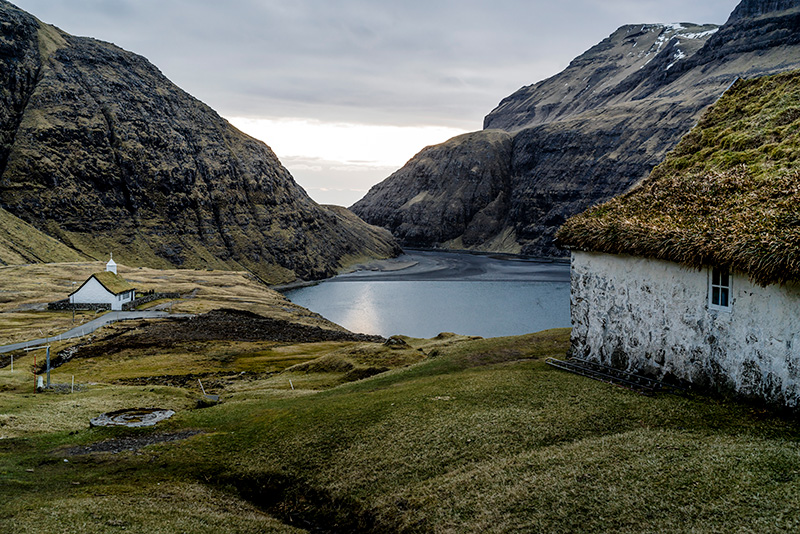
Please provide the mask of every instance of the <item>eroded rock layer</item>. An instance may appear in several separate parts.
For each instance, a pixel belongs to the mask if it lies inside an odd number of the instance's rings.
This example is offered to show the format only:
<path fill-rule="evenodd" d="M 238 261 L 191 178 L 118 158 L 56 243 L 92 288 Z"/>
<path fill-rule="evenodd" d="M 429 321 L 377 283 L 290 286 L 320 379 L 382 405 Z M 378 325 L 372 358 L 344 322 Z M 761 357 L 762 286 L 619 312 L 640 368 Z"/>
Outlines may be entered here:
<path fill-rule="evenodd" d="M 648 175 L 698 119 L 702 112 L 720 97 L 734 80 L 800 68 L 800 1 L 742 1 L 724 26 L 684 24 L 624 26 L 576 59 L 564 71 L 551 78 L 523 88 L 506 98 L 485 118 L 484 129 L 423 150 L 398 171 L 376 186 L 350 209 L 368 222 L 387 228 L 405 245 L 501 251 L 543 256 L 563 256 L 567 253 L 553 244 L 554 233 L 567 218 L 623 192 Z"/>
<path fill-rule="evenodd" d="M 214 111 L 170 82 L 158 69 L 142 57 L 97 40 L 71 36 L 0 0 L 0 143 L 0 207 L 88 257 L 101 258 L 111 251 L 123 264 L 162 267 L 247 268 L 272 281 L 331 276 L 342 264 L 368 256 L 390 256 L 398 250 L 387 231 L 369 226 L 356 217 L 315 204 L 296 183 L 268 146 L 238 131 Z"/>

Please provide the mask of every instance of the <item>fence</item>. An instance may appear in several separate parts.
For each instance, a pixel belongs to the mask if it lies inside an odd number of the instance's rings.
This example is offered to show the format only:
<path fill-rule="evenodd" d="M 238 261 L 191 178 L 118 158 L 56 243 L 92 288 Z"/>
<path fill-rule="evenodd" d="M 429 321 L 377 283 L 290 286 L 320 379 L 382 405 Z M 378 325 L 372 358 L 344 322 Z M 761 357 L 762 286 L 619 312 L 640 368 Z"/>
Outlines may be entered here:
<path fill-rule="evenodd" d="M 86 311 L 111 310 L 111 304 L 105 303 L 77 303 L 73 305 L 67 298 L 59 301 L 48 303 L 48 310 L 53 310 L 60 311 L 67 310 Z"/>

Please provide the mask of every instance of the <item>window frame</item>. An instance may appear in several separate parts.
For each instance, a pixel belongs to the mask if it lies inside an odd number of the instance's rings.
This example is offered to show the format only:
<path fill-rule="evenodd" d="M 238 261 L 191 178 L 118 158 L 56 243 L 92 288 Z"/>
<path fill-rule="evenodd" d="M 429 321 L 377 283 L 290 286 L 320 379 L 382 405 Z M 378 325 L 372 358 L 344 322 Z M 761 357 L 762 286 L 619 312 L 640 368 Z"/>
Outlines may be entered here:
<path fill-rule="evenodd" d="M 732 286 L 732 281 L 733 277 L 730 269 L 721 267 L 710 267 L 708 270 L 708 289 L 707 296 L 709 309 L 718 311 L 731 312 L 733 303 Z M 720 304 L 723 294 L 727 294 L 726 305 Z M 715 290 L 719 290 L 719 298 L 715 299 Z M 726 285 L 723 281 L 727 281 Z"/>

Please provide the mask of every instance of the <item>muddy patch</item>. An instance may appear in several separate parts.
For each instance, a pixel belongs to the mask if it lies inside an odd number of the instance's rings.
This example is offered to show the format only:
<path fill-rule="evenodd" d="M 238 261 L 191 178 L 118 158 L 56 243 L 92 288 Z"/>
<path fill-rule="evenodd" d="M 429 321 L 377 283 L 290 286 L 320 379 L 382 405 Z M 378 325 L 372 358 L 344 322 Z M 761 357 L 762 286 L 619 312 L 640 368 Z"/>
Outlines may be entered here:
<path fill-rule="evenodd" d="M 149 445 L 186 439 L 203 432 L 199 430 L 184 430 L 184 431 L 169 433 L 159 433 L 142 436 L 133 436 L 111 439 L 83 446 L 78 446 L 56 451 L 55 454 L 59 456 L 75 456 L 96 453 L 110 453 L 115 454 L 126 451 L 135 451 Z"/>
<path fill-rule="evenodd" d="M 200 378 L 206 390 L 220 390 L 241 381 L 253 381 L 267 378 L 277 373 L 255 373 L 243 371 L 233 374 L 229 372 L 189 373 L 181 375 L 162 375 L 128 378 L 113 380 L 114 384 L 134 386 L 163 386 L 200 389 L 197 382 Z"/>

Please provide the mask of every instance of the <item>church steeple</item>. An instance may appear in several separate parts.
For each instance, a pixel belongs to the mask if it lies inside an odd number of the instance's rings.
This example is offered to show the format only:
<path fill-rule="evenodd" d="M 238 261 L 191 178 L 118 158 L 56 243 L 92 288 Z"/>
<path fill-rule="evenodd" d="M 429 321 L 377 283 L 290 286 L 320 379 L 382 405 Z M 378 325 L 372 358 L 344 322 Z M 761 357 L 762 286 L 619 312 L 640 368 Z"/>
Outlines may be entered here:
<path fill-rule="evenodd" d="M 117 275 L 117 264 L 114 262 L 113 257 L 113 253 L 110 253 L 110 259 L 107 264 L 106 267 L 106 271 L 111 272 L 112 272 Z"/>

